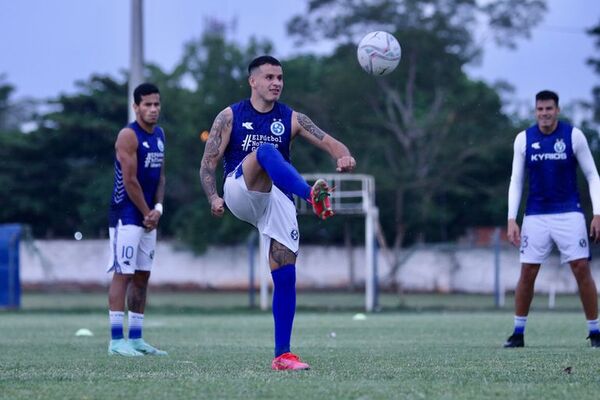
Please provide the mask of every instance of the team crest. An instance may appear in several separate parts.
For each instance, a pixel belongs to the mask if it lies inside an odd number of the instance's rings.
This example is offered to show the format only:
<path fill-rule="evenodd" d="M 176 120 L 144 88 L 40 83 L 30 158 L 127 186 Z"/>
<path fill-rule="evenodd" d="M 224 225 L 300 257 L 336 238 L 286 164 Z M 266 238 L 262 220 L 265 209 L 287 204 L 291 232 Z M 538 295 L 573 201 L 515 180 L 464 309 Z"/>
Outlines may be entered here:
<path fill-rule="evenodd" d="M 299 233 L 298 230 L 294 229 L 293 229 L 290 234 L 291 238 L 295 241 L 297 241 L 299 237 Z"/>
<path fill-rule="evenodd" d="M 277 136 L 281 136 L 285 131 L 285 127 L 283 123 L 281 121 L 277 121 L 277 120 L 273 122 L 272 123 L 270 126 L 271 133 L 272 133 Z"/>
<path fill-rule="evenodd" d="M 160 139 L 158 139 L 157 144 L 158 149 L 162 152 L 164 152 L 164 144 L 162 140 Z"/>
<path fill-rule="evenodd" d="M 562 153 L 566 150 L 566 146 L 563 140 L 564 139 L 557 139 L 554 145 L 554 151 L 557 153 Z"/>

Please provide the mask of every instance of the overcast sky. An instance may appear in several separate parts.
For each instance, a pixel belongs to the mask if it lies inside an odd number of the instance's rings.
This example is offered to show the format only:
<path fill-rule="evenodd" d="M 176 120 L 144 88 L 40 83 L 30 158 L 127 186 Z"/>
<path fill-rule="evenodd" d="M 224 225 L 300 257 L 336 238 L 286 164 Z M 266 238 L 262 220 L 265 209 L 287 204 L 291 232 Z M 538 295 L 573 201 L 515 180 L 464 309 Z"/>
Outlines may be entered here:
<path fill-rule="evenodd" d="M 45 98 L 75 91 L 74 82 L 85 79 L 95 72 L 120 77 L 119 72 L 127 67 L 129 62 L 129 36 L 130 0 L 0 0 L 0 74 L 4 74 L 6 81 L 17 87 L 15 98 L 26 97 Z M 584 30 L 600 22 L 600 0 L 548 0 L 549 10 L 543 23 L 533 31 L 532 39 L 519 41 L 517 51 L 498 49 L 481 34 L 485 53 L 483 65 L 467 69 L 470 75 L 492 83 L 501 78 L 516 87 L 515 99 L 529 101 L 536 92 L 546 88 L 558 91 L 564 104 L 576 99 L 590 100 L 591 87 L 600 84 L 600 80 L 585 63 L 586 58 L 600 53 Z M 330 48 L 322 44 L 307 48 L 294 49 L 292 41 L 285 33 L 285 23 L 294 15 L 305 12 L 307 0 L 144 0 L 145 44 L 146 60 L 158 64 L 168 72 L 182 56 L 183 44 L 201 34 L 205 17 L 214 17 L 227 21 L 237 20 L 237 27 L 231 38 L 243 45 L 251 34 L 259 38 L 270 38 L 275 44 L 275 55 L 283 58 L 292 54 L 311 50 L 326 51 Z"/>

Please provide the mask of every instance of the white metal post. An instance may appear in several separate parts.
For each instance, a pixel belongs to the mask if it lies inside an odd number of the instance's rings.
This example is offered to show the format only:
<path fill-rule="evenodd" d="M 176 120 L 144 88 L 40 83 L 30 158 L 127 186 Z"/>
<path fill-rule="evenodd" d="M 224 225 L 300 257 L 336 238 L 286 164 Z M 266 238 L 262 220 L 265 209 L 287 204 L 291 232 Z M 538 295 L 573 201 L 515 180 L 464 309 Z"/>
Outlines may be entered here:
<path fill-rule="evenodd" d="M 364 186 L 369 186 L 369 182 L 368 181 L 363 183 L 363 188 L 367 193 L 362 194 L 366 213 L 365 214 L 365 308 L 367 312 L 371 312 L 375 307 L 375 265 L 374 261 L 375 253 L 375 244 L 373 239 L 374 237 L 375 225 L 374 221 L 375 213 L 374 204 L 371 203 L 370 189 Z"/>
<path fill-rule="evenodd" d="M 136 87 L 143 82 L 143 67 L 144 61 L 143 42 L 143 0 L 131 0 L 131 20 L 130 53 L 130 63 L 128 89 L 129 98 L 128 107 L 129 111 L 128 116 L 128 122 L 135 120 L 135 114 L 132 107 L 133 101 L 133 92 Z"/>
<path fill-rule="evenodd" d="M 270 269 L 268 263 L 268 253 L 267 255 L 268 247 L 265 241 L 264 235 L 259 234 L 259 256 L 258 267 L 260 279 L 260 310 L 268 310 L 269 306 L 269 289 Z"/>
<path fill-rule="evenodd" d="M 374 310 L 375 302 L 375 280 L 374 257 L 374 218 L 375 210 L 371 206 L 366 214 L 365 223 L 365 302 L 365 308 L 367 312 L 371 312 Z"/>

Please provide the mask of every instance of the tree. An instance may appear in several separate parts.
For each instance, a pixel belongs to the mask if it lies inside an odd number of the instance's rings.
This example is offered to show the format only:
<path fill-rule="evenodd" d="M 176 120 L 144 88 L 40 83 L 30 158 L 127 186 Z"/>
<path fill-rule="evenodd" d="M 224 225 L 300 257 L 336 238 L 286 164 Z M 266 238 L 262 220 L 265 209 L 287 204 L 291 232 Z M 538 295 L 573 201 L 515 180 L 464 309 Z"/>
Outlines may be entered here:
<path fill-rule="evenodd" d="M 175 198 L 172 204 L 177 207 L 170 220 L 173 234 L 196 250 L 203 251 L 210 244 L 230 244 L 243 242 L 251 230 L 249 226 L 230 215 L 226 215 L 222 220 L 217 220 L 211 216 L 209 207 L 201 187 L 198 173 L 204 148 L 201 133 L 209 130 L 216 115 L 227 106 L 240 99 L 249 95 L 246 70 L 248 61 L 257 55 L 271 52 L 272 45 L 268 41 L 261 42 L 252 38 L 246 48 L 227 40 L 225 25 L 218 20 L 207 20 L 206 27 L 200 38 L 189 41 L 185 46 L 182 59 L 168 79 L 177 84 L 169 97 L 165 97 L 165 106 L 177 109 L 171 117 L 167 111 L 163 120 L 174 123 L 171 127 L 165 121 L 165 126 L 175 132 L 175 137 L 170 140 L 166 163 L 167 167 L 167 195 Z M 182 89 L 183 85 L 192 89 Z"/>
<path fill-rule="evenodd" d="M 594 119 L 596 123 L 600 123 L 600 86 L 596 86 L 592 89 L 593 99 L 593 113 Z M 588 30 L 588 34 L 592 36 L 595 41 L 596 48 L 600 49 L 600 22 L 595 26 Z M 592 57 L 587 60 L 588 63 L 599 76 L 600 74 L 600 58 L 596 57 Z"/>
<path fill-rule="evenodd" d="M 10 128 L 9 120 L 11 107 L 10 100 L 10 94 L 14 91 L 14 87 L 7 83 L 3 83 L 4 76 L 0 75 L 0 131 L 4 131 Z"/>
<path fill-rule="evenodd" d="M 515 131 L 510 120 L 502 113 L 500 99 L 495 88 L 470 80 L 461 69 L 477 49 L 469 43 L 469 31 L 438 19 L 436 24 L 447 30 L 420 29 L 415 20 L 430 18 L 432 14 L 411 15 L 413 25 L 393 31 L 404 46 L 402 64 L 387 78 L 377 79 L 364 73 L 356 63 L 355 45 L 343 40 L 330 56 L 302 55 L 283 61 L 286 88 L 281 99 L 350 146 L 357 158 L 360 172 L 376 175 L 382 231 L 395 248 L 421 240 L 435 241 L 455 239 L 468 225 L 497 223 L 504 220 L 506 184 L 510 166 L 510 145 Z M 126 78 L 116 79 L 105 76 L 94 76 L 79 85 L 77 94 L 61 96 L 50 104 L 51 110 L 38 118 L 38 129 L 27 135 L 0 135 L 0 182 L 6 190 L 0 195 L 2 220 L 29 222 L 37 235 L 71 237 L 74 231 L 82 231 L 87 237 L 105 235 L 107 210 L 113 178 L 114 141 L 118 131 L 127 123 Z M 215 116 L 226 106 L 249 95 L 246 67 L 249 59 L 272 51 L 270 42 L 251 39 L 246 47 L 227 40 L 224 27 L 215 22 L 198 38 L 187 43 L 180 63 L 169 73 L 154 65 L 146 65 L 145 77 L 160 86 L 162 103 L 161 123 L 167 134 L 167 188 L 161 234 L 177 238 L 200 251 L 210 244 L 242 243 L 253 229 L 229 215 L 222 220 L 212 219 L 197 174 L 204 147 L 201 132 L 209 130 Z M 357 242 L 363 226 L 359 218 L 335 218 L 325 224 L 309 217 L 302 222 L 303 242 L 338 243 L 344 240 L 345 225 L 352 226 Z M 294 142 L 293 162 L 301 172 L 334 171 L 335 163 L 312 146 Z M 404 2 L 412 6 L 422 3 L 415 0 Z M 457 52 L 460 45 L 472 53 Z M 330 4 L 355 4 L 337 1 Z M 357 13 L 356 24 L 363 16 Z"/>
<path fill-rule="evenodd" d="M 50 236 L 71 236 L 76 230 L 96 236 L 106 224 L 106 213 L 112 181 L 114 148 L 114 137 L 127 119 L 127 90 L 124 82 L 119 83 L 106 76 L 92 76 L 89 82 L 78 82 L 79 94 L 61 96 L 52 103 L 54 111 L 42 115 L 37 122 L 39 128 L 20 139 L 12 158 L 12 172 L 16 178 L 14 206 L 10 207 L 13 219 L 31 224 L 35 234 Z"/>
<path fill-rule="evenodd" d="M 288 24 L 288 30 L 300 44 L 324 38 L 342 42 L 355 41 L 371 30 L 387 30 L 391 32 L 407 30 L 419 30 L 431 32 L 447 43 L 446 50 L 459 56 L 467 62 L 481 52 L 474 40 L 473 33 L 482 26 L 487 26 L 492 39 L 502 46 L 515 47 L 517 38 L 530 36 L 531 29 L 540 22 L 546 8 L 546 0 L 500 0 L 496 1 L 466 0 L 375 0 L 367 2 L 360 0 L 308 0 L 308 12 L 292 18 Z"/>
<path fill-rule="evenodd" d="M 361 149 L 369 154 L 359 157 L 368 162 L 377 178 L 379 200 L 391 207 L 393 211 L 382 209 L 384 229 L 391 228 L 396 270 L 399 262 L 398 249 L 406 242 L 447 239 L 454 236 L 463 228 L 462 223 L 494 221 L 501 213 L 484 205 L 499 204 L 495 199 L 504 187 L 495 174 L 506 176 L 511 161 L 501 165 L 494 158 L 510 147 L 510 121 L 502 114 L 500 98 L 492 89 L 481 83 L 470 81 L 461 69 L 466 63 L 476 61 L 480 52 L 472 33 L 484 17 L 495 40 L 505 46 L 514 46 L 516 38 L 529 35 L 529 30 L 540 20 L 545 8 L 545 1 L 518 1 L 478 2 L 474 0 L 383 0 L 368 2 L 353 0 L 311 0 L 307 14 L 294 17 L 288 25 L 289 32 L 301 42 L 319 37 L 348 43 L 354 41 L 368 31 L 381 29 L 393 32 L 403 46 L 403 58 L 398 69 L 385 78 L 368 77 L 349 79 L 355 64 L 353 43 L 338 48 L 337 56 L 345 61 L 347 73 L 340 68 L 330 80 L 346 87 L 343 99 L 352 99 L 358 106 L 348 106 L 358 118 L 351 119 L 357 128 L 379 133 L 376 141 L 363 141 Z M 466 214 L 459 214 L 451 209 L 466 210 Z M 470 203 L 460 207 L 460 201 Z"/>
<path fill-rule="evenodd" d="M 63 95 L 47 104 L 49 110 L 36 119 L 38 128 L 29 134 L 6 134 L 0 130 L 0 181 L 4 189 L 0 197 L 3 206 L 0 217 L 4 221 L 13 221 L 31 224 L 35 235 L 50 237 L 71 237 L 75 231 L 82 231 L 86 237 L 106 236 L 107 211 L 113 179 L 114 142 L 120 129 L 127 124 L 127 98 L 126 77 L 116 79 L 106 76 L 92 76 L 89 80 L 78 82 L 76 95 Z M 248 48 L 241 48 L 227 41 L 217 25 L 210 25 L 201 37 L 188 43 L 180 64 L 170 74 L 153 65 L 146 65 L 145 75 L 149 81 L 155 82 L 161 90 L 162 109 L 160 122 L 167 134 L 167 189 L 165 202 L 166 212 L 161 222 L 161 235 L 179 238 L 199 251 L 212 243 L 232 243 L 244 240 L 249 230 L 235 218 L 226 218 L 223 224 L 211 217 L 199 183 L 198 171 L 203 149 L 200 132 L 210 129 L 213 119 L 222 108 L 248 94 L 245 71 L 247 60 L 257 54 L 270 51 L 270 43 L 251 40 Z M 0 118 L 9 103 L 7 99 L 12 90 L 11 85 L 0 85 Z"/>
<path fill-rule="evenodd" d="M 5 75 L 0 74 L 0 133 L 13 132 L 18 131 L 21 123 L 31 118 L 34 103 L 30 100 L 26 100 L 16 101 L 11 98 L 16 88 L 11 84 L 5 81 Z"/>

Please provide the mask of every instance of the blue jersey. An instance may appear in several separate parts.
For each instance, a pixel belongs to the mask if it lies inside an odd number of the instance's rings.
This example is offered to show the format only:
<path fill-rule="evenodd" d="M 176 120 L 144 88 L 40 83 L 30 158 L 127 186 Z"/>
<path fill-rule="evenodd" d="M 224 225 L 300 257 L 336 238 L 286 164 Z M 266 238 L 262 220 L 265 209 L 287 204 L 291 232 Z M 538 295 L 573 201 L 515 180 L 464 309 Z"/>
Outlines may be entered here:
<path fill-rule="evenodd" d="M 577 185 L 577 177 L 576 173 L 577 161 L 573 151 L 572 138 L 573 126 L 560 121 L 555 131 L 550 134 L 545 134 L 540 131 L 537 124 L 526 130 L 526 166 L 529 177 L 529 192 L 525 211 L 525 215 L 565 213 L 574 211 L 582 212 Z"/>
<path fill-rule="evenodd" d="M 156 126 L 151 134 L 146 132 L 136 121 L 127 126 L 134 131 L 138 141 L 137 156 L 137 178 L 140 184 L 147 204 L 151 210 L 154 206 L 156 193 L 160 179 L 164 156 L 164 144 L 165 140 L 162 128 Z M 141 226 L 143 221 L 143 216 L 129 197 L 124 186 L 123 177 L 120 163 L 115 156 L 114 168 L 115 172 L 114 183 L 109 214 L 109 227 L 116 227 L 120 219 L 123 225 L 131 224 Z"/>
<path fill-rule="evenodd" d="M 292 109 L 283 103 L 275 102 L 272 110 L 263 114 L 255 109 L 248 98 L 230 106 L 233 112 L 233 122 L 230 140 L 224 153 L 223 162 L 225 176 L 229 175 L 242 161 L 247 155 L 256 150 L 261 144 L 270 143 L 275 146 L 287 162 L 290 162 L 290 149 L 292 125 Z M 242 173 L 240 168 L 237 173 Z"/>

